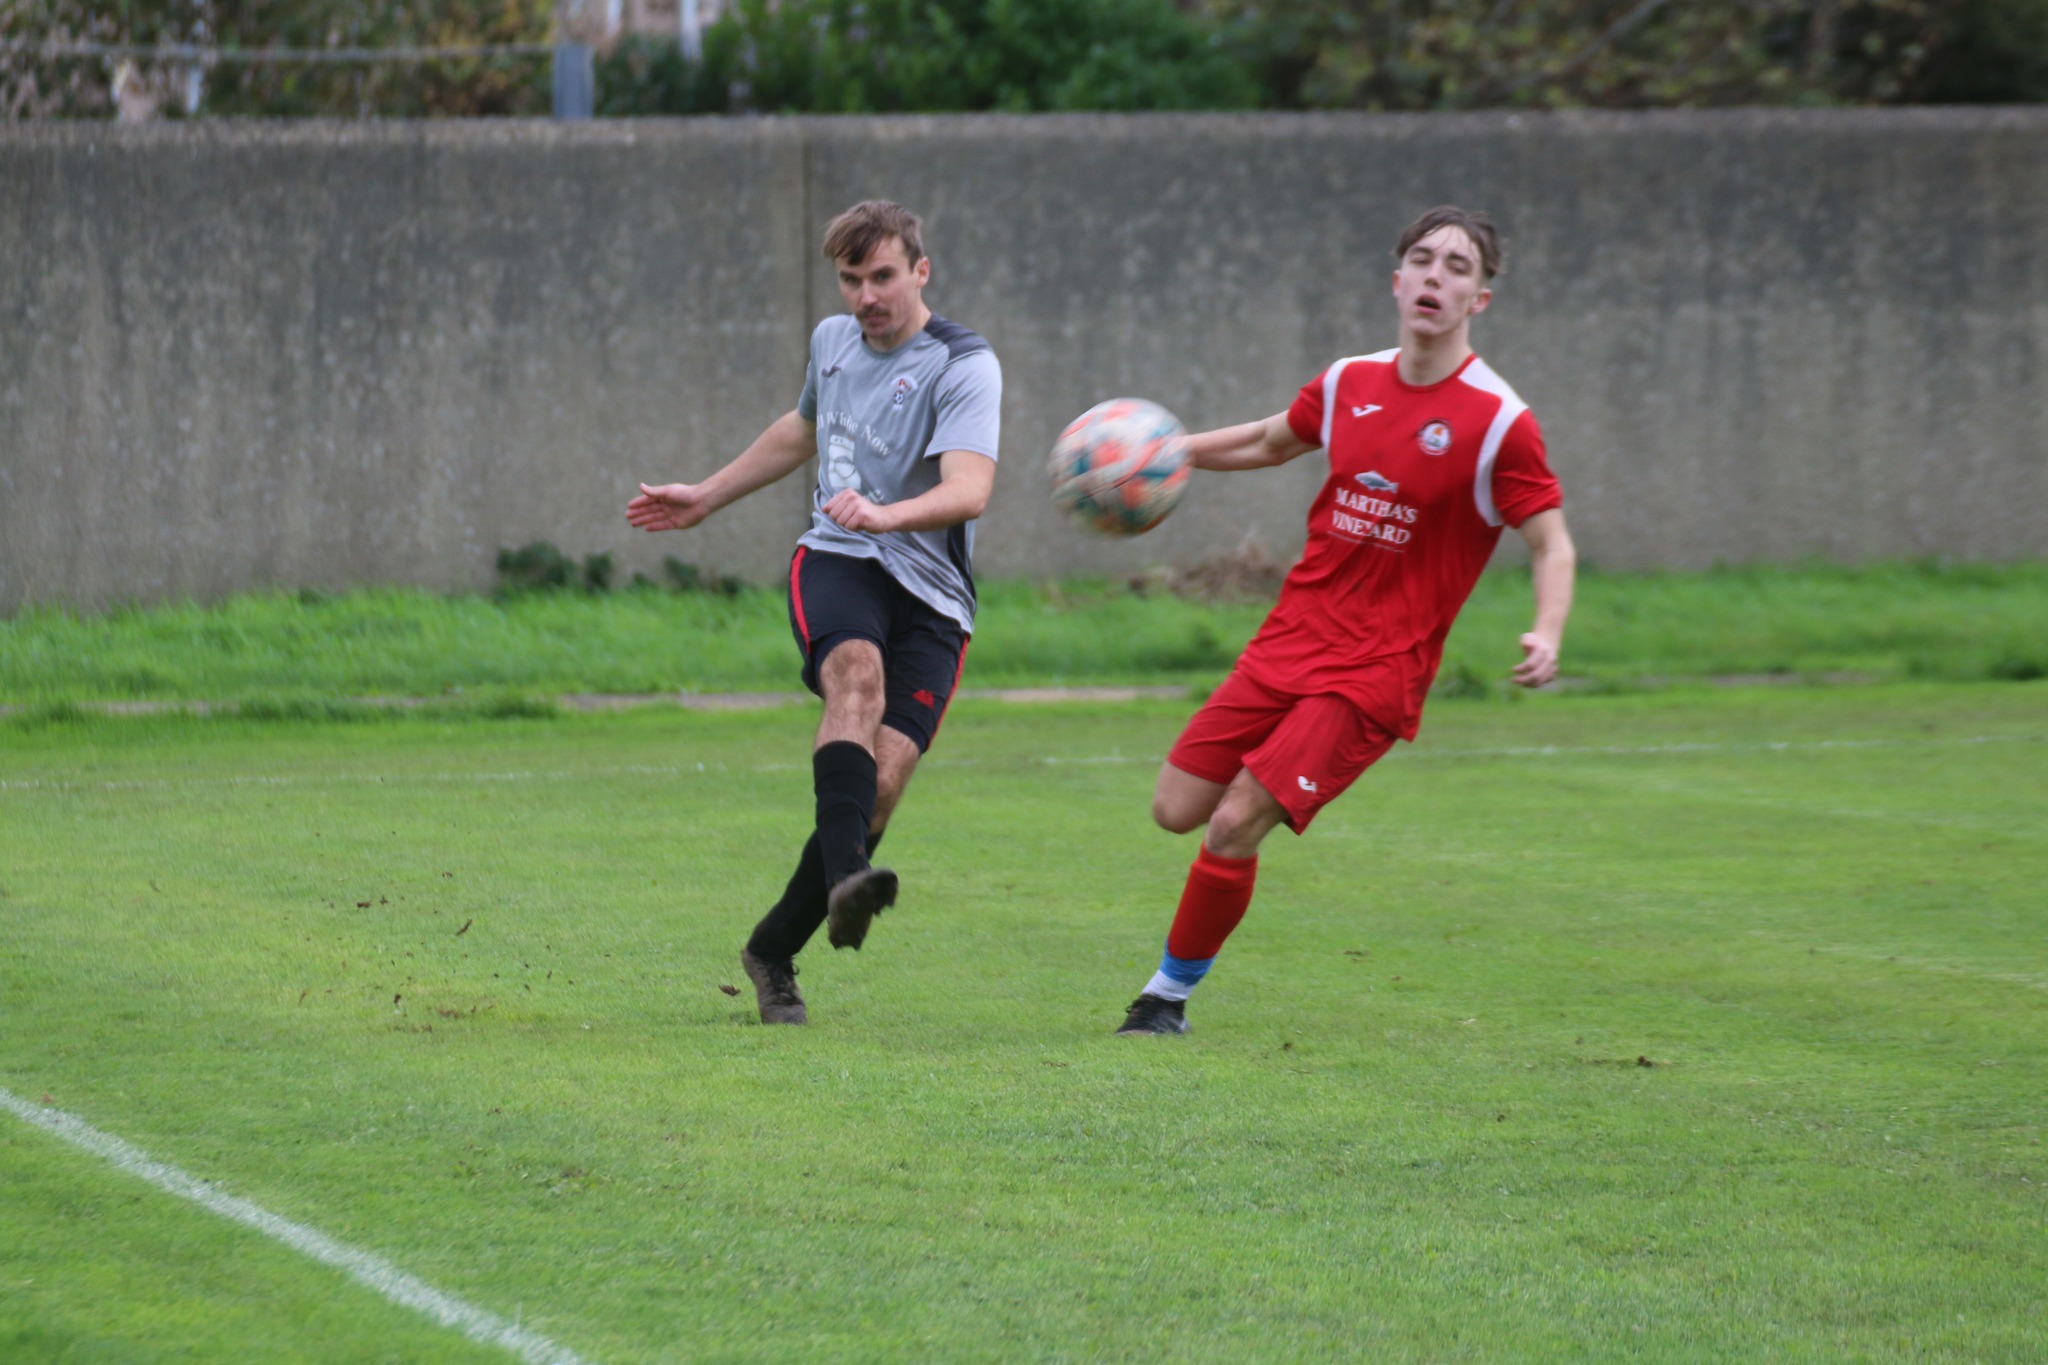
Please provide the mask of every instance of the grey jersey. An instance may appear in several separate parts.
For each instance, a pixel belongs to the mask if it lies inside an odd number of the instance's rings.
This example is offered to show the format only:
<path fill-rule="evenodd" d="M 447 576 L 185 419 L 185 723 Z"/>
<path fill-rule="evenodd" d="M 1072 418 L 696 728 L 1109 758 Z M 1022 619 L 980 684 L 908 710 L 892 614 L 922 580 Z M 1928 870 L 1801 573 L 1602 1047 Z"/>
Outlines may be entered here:
<path fill-rule="evenodd" d="M 808 372 L 797 412 L 817 424 L 819 475 L 810 527 L 798 543 L 824 552 L 875 560 L 906 590 L 972 633 L 976 599 L 970 569 L 974 522 L 940 530 L 880 533 L 848 531 L 830 520 L 821 509 L 841 489 L 851 487 L 876 504 L 897 503 L 928 491 L 940 482 L 939 456 L 954 449 L 998 457 L 1001 368 L 987 342 L 976 333 L 934 315 L 923 329 L 894 351 L 880 352 L 868 345 L 854 316 L 844 313 L 819 323 L 811 338 Z"/>

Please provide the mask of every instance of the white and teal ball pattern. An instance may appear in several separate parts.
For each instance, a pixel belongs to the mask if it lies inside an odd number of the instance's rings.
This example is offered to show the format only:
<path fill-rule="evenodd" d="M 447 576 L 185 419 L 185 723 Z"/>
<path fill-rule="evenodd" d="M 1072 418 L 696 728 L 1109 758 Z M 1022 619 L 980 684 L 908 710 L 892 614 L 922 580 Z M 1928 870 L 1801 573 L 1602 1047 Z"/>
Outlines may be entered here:
<path fill-rule="evenodd" d="M 1158 404 L 1135 398 L 1117 398 L 1096 405 L 1066 426 L 1049 457 L 1053 504 L 1094 530 L 1119 535 L 1138 535 L 1158 525 L 1174 509 L 1186 490 L 1191 471 L 1186 452 L 1186 432 L 1179 420 Z"/>

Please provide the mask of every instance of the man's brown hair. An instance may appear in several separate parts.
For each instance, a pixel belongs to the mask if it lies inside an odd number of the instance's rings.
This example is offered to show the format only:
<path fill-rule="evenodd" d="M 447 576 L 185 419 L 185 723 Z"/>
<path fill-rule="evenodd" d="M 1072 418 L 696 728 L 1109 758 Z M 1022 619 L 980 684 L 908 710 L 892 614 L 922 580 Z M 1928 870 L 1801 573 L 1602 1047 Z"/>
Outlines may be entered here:
<path fill-rule="evenodd" d="M 922 258 L 921 219 L 898 204 L 885 200 L 868 200 L 856 204 L 836 217 L 827 225 L 823 242 L 823 253 L 829 259 L 858 267 L 878 247 L 893 237 L 901 240 L 906 250 L 909 263 L 913 266 Z"/>
<path fill-rule="evenodd" d="M 1429 210 L 1412 222 L 1402 233 L 1394 252 L 1397 261 L 1402 260 L 1415 243 L 1441 228 L 1448 226 L 1458 228 L 1465 232 L 1480 253 L 1480 263 L 1484 277 L 1490 280 L 1504 271 L 1504 262 L 1497 229 L 1490 217 L 1485 212 L 1469 211 L 1450 205 L 1442 205 Z"/>

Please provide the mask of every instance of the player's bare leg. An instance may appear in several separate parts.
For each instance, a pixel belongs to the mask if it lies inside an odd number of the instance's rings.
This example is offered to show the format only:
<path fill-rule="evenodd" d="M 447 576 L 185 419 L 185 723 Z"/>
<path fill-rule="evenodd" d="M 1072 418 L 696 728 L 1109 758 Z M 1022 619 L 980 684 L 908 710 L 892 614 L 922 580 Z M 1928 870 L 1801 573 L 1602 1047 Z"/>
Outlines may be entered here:
<path fill-rule="evenodd" d="M 1153 819 L 1161 827 L 1174 834 L 1187 833 L 1206 824 L 1229 789 L 1229 785 L 1200 778 L 1167 762 L 1163 764 L 1156 782 L 1152 806 Z"/>
<path fill-rule="evenodd" d="M 1249 770 L 1241 770 L 1228 785 L 1207 781 L 1167 764 L 1162 771 L 1154 796 L 1154 817 L 1164 828 L 1181 833 L 1207 822 L 1202 848 L 1191 868 L 1158 971 L 1128 1011 L 1119 1034 L 1166 1035 L 1186 1033 L 1185 1002 L 1247 910 L 1255 881 L 1258 849 L 1264 838 L 1287 819 L 1285 810 Z"/>
<path fill-rule="evenodd" d="M 877 748 L 886 701 L 882 655 L 872 642 L 855 639 L 831 648 L 818 671 L 825 706 L 813 759 L 818 833 L 827 893 L 827 930 L 832 947 L 860 947 L 873 917 L 894 902 L 898 889 L 894 871 L 868 865 L 869 834 L 880 800 L 880 771 Z"/>
<path fill-rule="evenodd" d="M 824 708 L 813 750 L 838 742 L 853 742 L 872 754 L 885 706 L 883 661 L 879 648 L 866 639 L 846 639 L 831 649 L 819 667 L 819 679 Z"/>
<path fill-rule="evenodd" d="M 913 774 L 921 756 L 916 742 L 898 730 L 884 724 L 878 729 L 875 746 L 878 776 L 875 812 L 870 824 L 871 840 L 885 829 Z"/>
<path fill-rule="evenodd" d="M 1240 770 L 1210 815 L 1204 841 L 1205 849 L 1224 858 L 1241 860 L 1255 858 L 1263 839 L 1287 819 L 1286 811 L 1249 770 Z"/>

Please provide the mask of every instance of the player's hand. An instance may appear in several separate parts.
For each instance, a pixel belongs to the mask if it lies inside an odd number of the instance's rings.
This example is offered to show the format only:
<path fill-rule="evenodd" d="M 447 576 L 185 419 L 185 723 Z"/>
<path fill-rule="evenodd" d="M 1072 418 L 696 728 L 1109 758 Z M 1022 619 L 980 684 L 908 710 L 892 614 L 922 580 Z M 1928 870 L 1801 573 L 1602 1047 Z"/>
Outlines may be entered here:
<path fill-rule="evenodd" d="M 884 532 L 894 529 L 896 518 L 890 507 L 873 503 L 851 488 L 845 488 L 836 493 L 823 507 L 824 513 L 839 526 L 852 531 Z"/>
<path fill-rule="evenodd" d="M 1529 688 L 1541 687 L 1554 680 L 1557 672 L 1558 643 L 1534 631 L 1520 636 L 1520 644 L 1524 654 L 1522 662 L 1511 672 L 1511 680 L 1518 685 Z"/>
<path fill-rule="evenodd" d="M 713 511 L 701 485 L 676 484 L 651 486 L 642 483 L 640 495 L 629 501 L 626 511 L 627 520 L 637 528 L 650 532 L 689 529 L 704 521 Z"/>

